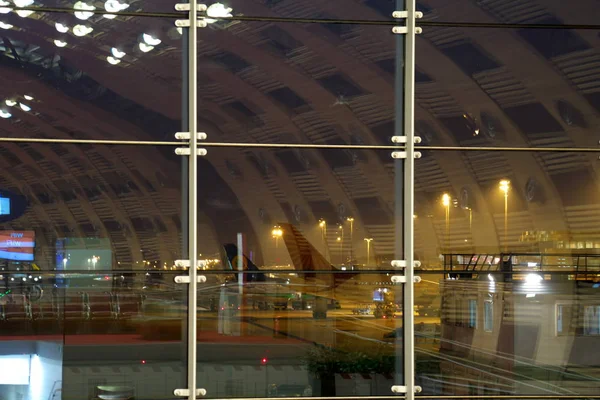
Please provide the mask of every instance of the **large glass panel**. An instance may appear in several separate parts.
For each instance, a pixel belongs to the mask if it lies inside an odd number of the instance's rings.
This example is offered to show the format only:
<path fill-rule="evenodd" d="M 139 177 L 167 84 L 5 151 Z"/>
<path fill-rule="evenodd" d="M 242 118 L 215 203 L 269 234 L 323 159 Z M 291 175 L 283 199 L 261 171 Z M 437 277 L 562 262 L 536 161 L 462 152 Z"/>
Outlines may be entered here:
<path fill-rule="evenodd" d="M 181 194 L 180 161 L 171 147 L 1 143 L 0 149 L 0 326 L 0 358 L 4 372 L 13 361 L 29 366 L 29 374 L 9 379 L 3 371 L 2 396 L 26 399 L 61 399 L 104 398 L 108 396 L 133 396 L 137 398 L 172 398 L 173 389 L 185 387 L 185 346 L 182 341 L 182 324 L 186 311 L 186 286 L 174 285 L 174 260 L 181 258 Z"/>
<path fill-rule="evenodd" d="M 523 24 L 558 25 L 573 24 L 583 24 L 598 25 L 594 17 L 597 6 L 593 0 L 584 0 L 569 4 L 558 0 L 522 0 L 517 3 L 509 1 L 471 0 L 417 0 L 417 9 L 423 11 L 425 15 L 422 21 L 427 22 L 431 21 L 437 23 L 445 22 L 456 23 L 500 23 Z M 390 15 L 390 12 L 397 0 L 366 0 L 364 5 L 380 8 L 382 17 Z"/>
<path fill-rule="evenodd" d="M 208 280 L 199 286 L 199 341 L 217 343 L 223 351 L 199 352 L 199 386 L 207 388 L 209 397 L 229 397 L 360 396 L 391 395 L 391 385 L 402 380 L 402 286 L 392 283 L 393 272 L 390 263 L 395 254 L 394 166 L 390 151 L 324 149 L 210 148 L 207 156 L 201 160 L 200 218 L 198 228 L 201 271 Z"/>
<path fill-rule="evenodd" d="M 369 26 L 345 24 L 315 24 L 224 21 L 212 24 L 200 34 L 198 69 L 200 90 L 199 128 L 208 133 L 209 142 L 268 143 L 293 143 L 334 145 L 391 145 L 394 128 L 394 116 L 395 36 L 390 33 L 391 26 Z M 256 2 L 243 2 L 256 6 Z M 286 3 L 299 5 L 298 1 Z"/>
<path fill-rule="evenodd" d="M 427 284 L 417 289 L 424 294 L 417 298 L 417 310 L 423 320 L 423 332 L 417 332 L 418 377 L 426 394 L 465 395 L 593 395 L 600 390 L 600 373 L 595 355 L 600 347 L 598 324 L 598 305 L 600 301 L 600 246 L 596 223 L 600 217 L 595 155 L 569 152 L 426 151 L 416 163 L 416 250 L 422 265 L 421 274 Z"/>
<path fill-rule="evenodd" d="M 174 20 L 162 18 L 120 17 L 112 19 L 95 16 L 85 21 L 64 13 L 36 13 L 27 18 L 21 18 L 14 13 L 0 14 L 3 41 L 0 45 L 0 113 L 3 137 L 122 140 L 147 140 L 174 141 L 174 133 L 180 130 L 181 102 L 181 35 L 174 26 Z"/>
<path fill-rule="evenodd" d="M 600 90 L 597 84 L 598 31 L 589 30 L 541 29 L 487 29 L 426 27 L 417 42 L 417 68 L 424 73 L 417 78 L 416 91 L 416 130 L 426 144 L 442 146 L 458 145 L 462 146 L 587 147 L 598 145 L 595 134 L 600 106 Z"/>

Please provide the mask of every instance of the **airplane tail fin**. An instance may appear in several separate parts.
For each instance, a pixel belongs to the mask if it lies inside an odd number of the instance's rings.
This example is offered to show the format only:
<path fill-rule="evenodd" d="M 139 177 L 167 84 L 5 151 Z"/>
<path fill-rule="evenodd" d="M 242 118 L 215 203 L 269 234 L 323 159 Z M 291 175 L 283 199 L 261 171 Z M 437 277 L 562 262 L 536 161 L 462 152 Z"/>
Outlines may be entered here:
<path fill-rule="evenodd" d="M 225 244 L 224 247 L 226 258 L 226 262 L 225 264 L 232 272 L 239 271 L 240 261 L 242 264 L 243 271 L 260 271 L 259 269 L 246 255 L 239 251 L 238 247 L 234 244 Z M 245 282 L 263 282 L 267 279 L 263 273 L 252 273 L 248 274 L 245 274 Z M 236 281 L 237 279 L 237 273 L 236 276 Z"/>
<path fill-rule="evenodd" d="M 353 276 L 353 274 L 344 273 L 344 274 L 334 273 L 340 270 L 335 267 L 312 245 L 296 227 L 288 223 L 282 223 L 278 225 L 282 228 L 283 238 L 284 242 L 288 250 L 295 269 L 299 271 L 305 271 L 303 276 L 308 277 L 314 277 L 318 274 L 307 272 L 306 271 L 330 271 L 334 277 L 335 285 L 342 283 Z M 325 276 L 329 274 L 321 274 L 322 278 L 331 279 Z"/>

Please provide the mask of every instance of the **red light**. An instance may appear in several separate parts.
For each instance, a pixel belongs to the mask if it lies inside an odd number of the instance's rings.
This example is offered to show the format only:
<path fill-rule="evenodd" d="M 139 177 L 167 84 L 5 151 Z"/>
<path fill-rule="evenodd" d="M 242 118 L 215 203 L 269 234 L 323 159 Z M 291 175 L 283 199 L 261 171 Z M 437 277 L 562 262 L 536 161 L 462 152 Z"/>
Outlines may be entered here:
<path fill-rule="evenodd" d="M 109 276 L 105 276 L 104 279 L 106 280 L 110 280 L 110 277 Z"/>
<path fill-rule="evenodd" d="M 384 319 L 386 319 L 388 317 L 384 315 L 383 318 Z"/>
<path fill-rule="evenodd" d="M 142 364 L 146 364 L 146 360 L 142 360 L 141 363 Z"/>
<path fill-rule="evenodd" d="M 261 364 L 266 364 L 268 360 L 266 359 L 268 358 L 262 358 L 261 362 L 263 363 Z"/>

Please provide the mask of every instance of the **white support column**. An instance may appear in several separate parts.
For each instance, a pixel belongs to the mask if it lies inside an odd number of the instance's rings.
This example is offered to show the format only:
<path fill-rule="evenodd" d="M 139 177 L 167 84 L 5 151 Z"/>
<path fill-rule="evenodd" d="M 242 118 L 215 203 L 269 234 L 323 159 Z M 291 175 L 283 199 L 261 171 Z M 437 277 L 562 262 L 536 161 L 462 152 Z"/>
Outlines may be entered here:
<path fill-rule="evenodd" d="M 404 45 L 398 47 L 398 57 L 403 49 L 403 71 L 398 66 L 396 79 L 401 81 L 397 81 L 397 101 L 396 113 L 403 113 L 396 118 L 403 118 L 401 127 L 399 123 L 396 128 L 396 135 L 392 139 L 393 144 L 404 145 L 401 151 L 394 151 L 390 156 L 402 162 L 396 167 L 397 179 L 396 185 L 402 185 L 396 189 L 397 199 L 399 206 L 396 211 L 397 216 L 396 223 L 402 225 L 400 229 L 396 228 L 396 234 L 403 239 L 397 242 L 397 256 L 403 255 L 403 259 L 392 261 L 392 267 L 404 269 L 404 275 L 397 275 L 392 277 L 392 281 L 403 284 L 404 298 L 403 327 L 403 384 L 397 384 L 391 387 L 393 393 L 405 395 L 406 400 L 414 400 L 415 394 L 420 392 L 421 388 L 415 385 L 415 350 L 414 307 L 414 284 L 420 282 L 420 278 L 415 276 L 414 269 L 416 264 L 414 249 L 414 217 L 415 159 L 420 158 L 421 154 L 415 151 L 415 143 L 420 143 L 420 138 L 415 136 L 414 128 L 415 80 L 415 48 L 416 34 L 421 33 L 421 29 L 416 26 L 416 19 L 422 17 L 422 13 L 416 11 L 416 0 L 397 1 L 398 6 L 402 5 L 403 9 L 394 12 L 392 17 L 406 21 L 404 26 L 397 26 L 392 29 L 393 34 L 404 35 Z M 404 77 L 399 76 L 403 72 Z"/>
<path fill-rule="evenodd" d="M 189 272 L 190 282 L 189 286 L 188 307 L 188 377 L 187 381 L 188 391 L 188 400 L 195 400 L 197 395 L 197 292 L 197 267 L 198 261 L 197 238 L 197 203 L 198 149 L 197 108 L 197 61 L 198 5 L 197 0 L 189 0 L 190 8 L 189 16 L 190 24 L 189 33 L 188 66 L 189 80 L 189 99 L 188 103 L 189 109 L 189 130 L 190 134 L 189 181 L 188 241 L 190 265 Z"/>
<path fill-rule="evenodd" d="M 414 178 L 415 153 L 414 110 L 415 84 L 416 0 L 406 0 L 406 17 L 405 52 L 404 63 L 405 67 L 404 108 L 404 133 L 406 137 L 404 167 L 404 203 L 403 224 L 404 258 L 406 262 L 405 274 L 406 282 L 404 289 L 404 323 L 403 332 L 405 337 L 404 348 L 404 375 L 406 391 L 406 400 L 414 400 L 415 394 L 415 371 L 414 308 L 414 217 Z"/>

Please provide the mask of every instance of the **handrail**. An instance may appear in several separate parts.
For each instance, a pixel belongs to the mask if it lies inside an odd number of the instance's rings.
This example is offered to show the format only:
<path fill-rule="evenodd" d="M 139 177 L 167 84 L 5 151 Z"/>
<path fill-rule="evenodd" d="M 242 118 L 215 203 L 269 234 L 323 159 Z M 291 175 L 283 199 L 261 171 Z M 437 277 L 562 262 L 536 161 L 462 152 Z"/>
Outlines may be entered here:
<path fill-rule="evenodd" d="M 53 400 L 53 397 L 56 392 L 55 390 L 56 388 L 57 383 L 62 383 L 62 380 L 55 380 L 50 391 L 50 394 L 48 400 Z M 59 390 L 63 391 L 62 390 L 62 384 L 61 387 Z"/>

